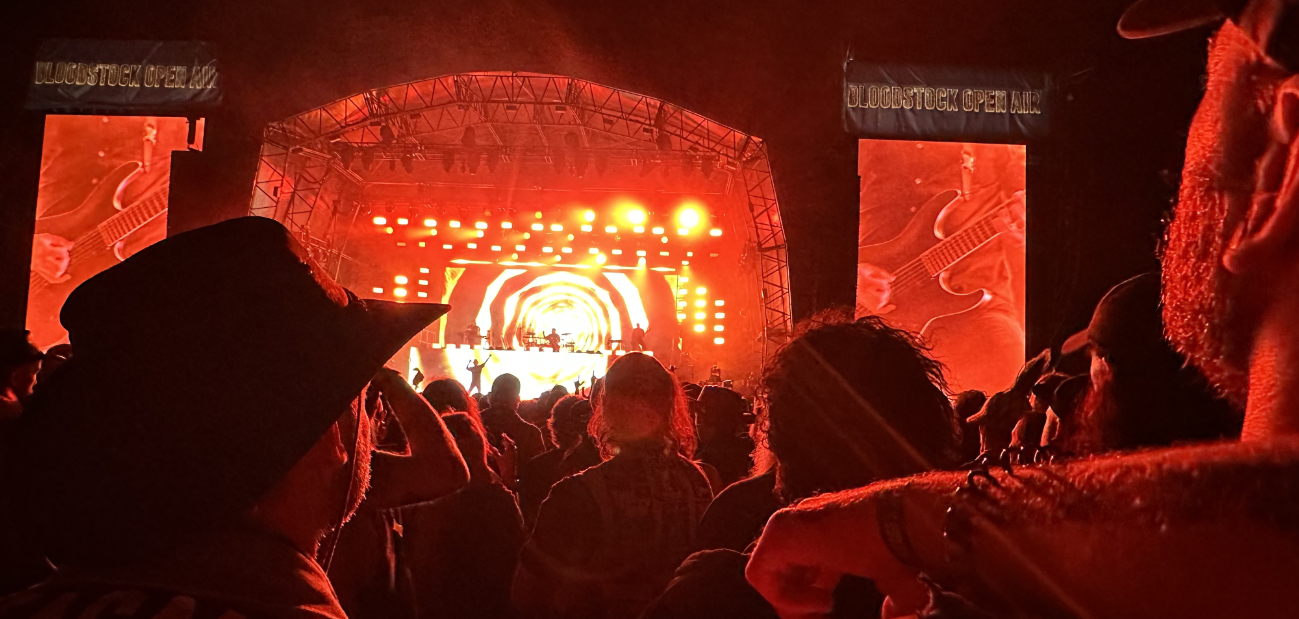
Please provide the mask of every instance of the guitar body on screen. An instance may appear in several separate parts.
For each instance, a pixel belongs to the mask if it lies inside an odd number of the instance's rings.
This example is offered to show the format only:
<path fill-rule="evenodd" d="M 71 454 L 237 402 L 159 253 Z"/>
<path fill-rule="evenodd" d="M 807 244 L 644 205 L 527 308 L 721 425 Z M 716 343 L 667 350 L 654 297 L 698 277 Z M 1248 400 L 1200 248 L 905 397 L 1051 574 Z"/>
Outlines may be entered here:
<path fill-rule="evenodd" d="M 949 190 L 937 194 L 918 209 L 901 233 L 890 241 L 859 247 L 859 264 L 868 263 L 883 268 L 894 275 L 886 308 L 892 308 L 880 314 L 894 326 L 907 330 L 924 334 L 936 319 L 973 311 L 992 299 L 985 288 L 959 294 L 952 291 L 948 283 L 949 268 L 1008 229 L 1023 226 L 1022 201 L 1018 197 L 955 233 L 944 237 L 941 232 L 942 222 L 950 209 L 956 207 L 961 195 L 959 191 Z"/>
<path fill-rule="evenodd" d="M 73 243 L 69 253 L 70 262 L 62 277 L 52 280 L 34 272 L 30 274 L 28 302 L 28 328 L 32 333 L 32 339 L 40 347 L 45 348 L 61 341 L 66 335 L 58 320 L 58 313 L 72 290 L 96 274 L 118 263 L 131 252 L 124 250 L 132 234 L 167 210 L 167 185 L 150 192 L 132 204 L 124 205 L 122 199 L 124 191 L 144 173 L 141 162 L 128 162 L 117 167 L 102 179 L 91 193 L 76 207 L 65 212 L 38 218 L 35 225 L 35 233 L 53 235 Z"/>

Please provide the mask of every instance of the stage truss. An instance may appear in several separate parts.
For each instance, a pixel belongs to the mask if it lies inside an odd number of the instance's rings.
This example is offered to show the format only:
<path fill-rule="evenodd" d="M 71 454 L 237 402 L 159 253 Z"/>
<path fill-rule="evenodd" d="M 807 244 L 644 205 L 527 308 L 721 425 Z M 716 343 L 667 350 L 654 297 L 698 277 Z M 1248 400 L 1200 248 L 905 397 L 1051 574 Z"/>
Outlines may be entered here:
<path fill-rule="evenodd" d="M 389 165 L 407 159 L 440 161 L 447 167 L 468 157 L 489 167 L 514 158 L 541 159 L 560 166 L 577 158 L 595 158 L 594 165 L 681 165 L 708 175 L 717 170 L 733 173 L 742 184 L 748 212 L 746 260 L 756 256 L 763 317 L 763 360 L 788 339 L 792 326 L 786 239 L 764 141 L 658 99 L 570 77 L 525 73 L 473 73 L 450 75 L 362 92 L 267 126 L 249 214 L 281 220 L 332 273 L 346 255 L 347 237 L 359 210 L 352 199 L 363 181 L 343 163 L 361 154 Z M 472 126 L 487 143 L 468 150 L 456 144 L 423 144 L 415 136 L 451 132 Z M 551 144 L 546 129 L 557 127 L 577 129 L 580 145 Z M 518 132 L 520 126 L 535 127 L 536 131 Z"/>

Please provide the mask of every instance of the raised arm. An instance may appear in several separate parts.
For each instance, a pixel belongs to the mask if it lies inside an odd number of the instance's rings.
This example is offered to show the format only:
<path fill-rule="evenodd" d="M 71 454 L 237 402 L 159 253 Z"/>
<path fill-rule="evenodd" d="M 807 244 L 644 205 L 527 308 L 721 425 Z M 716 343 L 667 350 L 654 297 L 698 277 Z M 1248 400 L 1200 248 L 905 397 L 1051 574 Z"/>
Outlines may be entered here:
<path fill-rule="evenodd" d="M 1266 616 L 1294 606 L 1292 583 L 1299 566 L 1299 441 L 1258 445 L 1230 444 L 1155 451 L 1086 461 L 1064 466 L 995 473 L 998 485 L 976 479 L 985 494 L 954 493 L 966 483 L 966 474 L 936 474 L 817 497 L 775 514 L 764 531 L 746 572 L 751 583 L 786 617 L 818 616 L 828 611 L 833 586 L 844 573 L 872 578 L 903 612 L 911 612 L 927 598 L 913 576 L 921 571 L 987 607 L 1082 617 L 1185 617 Z"/>
<path fill-rule="evenodd" d="M 385 369 L 374 379 L 374 385 L 381 390 L 406 436 L 409 448 L 407 456 L 377 452 L 373 459 L 372 487 L 366 500 L 381 508 L 397 507 L 436 499 L 462 488 L 469 481 L 468 470 L 453 439 L 435 410 L 395 372 Z"/>

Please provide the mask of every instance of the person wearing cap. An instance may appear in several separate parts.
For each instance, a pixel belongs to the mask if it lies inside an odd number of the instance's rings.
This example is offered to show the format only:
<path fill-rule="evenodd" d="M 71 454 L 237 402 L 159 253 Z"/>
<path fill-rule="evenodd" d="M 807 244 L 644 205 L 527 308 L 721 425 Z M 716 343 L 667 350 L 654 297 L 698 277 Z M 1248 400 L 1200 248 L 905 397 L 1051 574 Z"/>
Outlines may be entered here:
<path fill-rule="evenodd" d="M 82 284 L 69 297 L 60 318 L 77 353 L 36 390 L 17 428 L 3 467 L 3 492 L 17 525 L 60 569 L 45 582 L 0 602 L 0 617 L 114 616 L 205 617 L 345 617 L 325 574 L 333 546 L 326 539 L 347 520 L 367 494 L 374 429 L 385 425 L 369 417 L 389 410 L 405 435 L 407 457 L 376 456 L 383 477 L 404 479 L 400 488 L 378 488 L 380 502 L 429 500 L 458 489 L 468 480 L 465 464 L 436 414 L 394 373 L 383 369 L 384 363 L 448 307 L 361 300 L 325 276 L 281 223 L 250 216 L 205 227 L 159 242 Z M 367 385 L 391 402 L 391 407 L 366 406 Z"/>
<path fill-rule="evenodd" d="M 719 386 L 711 385 L 703 388 L 697 399 L 698 403 L 696 422 L 699 445 L 694 458 L 716 469 L 719 475 L 719 490 L 747 477 L 753 466 L 752 456 L 754 444 L 747 431 L 748 404 L 738 392 Z"/>
<path fill-rule="evenodd" d="M 1065 451 L 1075 455 L 1239 437 L 1241 414 L 1210 392 L 1201 372 L 1189 366 L 1173 351 L 1163 337 L 1159 303 L 1160 277 L 1153 271 L 1127 280 L 1113 287 L 1099 302 L 1088 328 L 1067 341 L 1063 353 L 1086 355 L 1090 360 L 1090 385 L 1071 428 Z"/>
<path fill-rule="evenodd" d="M 844 574 L 870 578 L 890 598 L 884 610 L 892 617 L 915 613 L 947 592 L 932 592 L 926 582 L 957 590 L 984 607 L 1019 616 L 1144 617 L 1288 616 L 1295 613 L 1294 579 L 1299 570 L 1299 491 L 1299 316 L 1299 20 L 1299 3 L 1294 0 L 1141 0 L 1120 21 L 1120 33 L 1135 39 L 1221 22 L 1211 46 L 1204 95 L 1189 132 L 1180 197 L 1161 258 L 1164 329 L 1174 348 L 1245 412 L 1241 440 L 1209 445 L 1160 449 L 1039 468 L 992 472 L 988 476 L 938 473 L 817 497 L 776 513 L 767 524 L 746 569 L 747 578 L 783 616 L 818 617 L 830 611 L 833 587 Z"/>

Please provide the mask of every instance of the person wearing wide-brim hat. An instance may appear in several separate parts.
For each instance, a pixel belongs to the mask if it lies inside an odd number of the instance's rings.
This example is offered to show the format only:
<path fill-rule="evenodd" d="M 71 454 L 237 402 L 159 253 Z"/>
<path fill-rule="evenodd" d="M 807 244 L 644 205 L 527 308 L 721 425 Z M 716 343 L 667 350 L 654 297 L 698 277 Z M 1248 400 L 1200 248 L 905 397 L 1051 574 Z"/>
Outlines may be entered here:
<path fill-rule="evenodd" d="M 188 232 L 156 244 L 88 281 L 72 292 L 60 316 L 76 354 L 35 392 L 24 415 L 4 467 L 4 491 L 24 534 L 35 540 L 59 568 L 53 578 L 0 604 L 0 617 L 120 614 L 153 616 L 344 617 L 321 564 L 329 560 L 319 540 L 346 521 L 367 490 L 373 421 L 362 395 L 368 385 L 387 394 L 420 475 L 406 474 L 401 500 L 428 500 L 456 489 L 467 481 L 466 467 L 435 413 L 410 407 L 409 386 L 382 365 L 415 335 L 447 311 L 447 306 L 361 300 L 325 276 L 283 226 L 266 218 L 241 218 Z"/>

